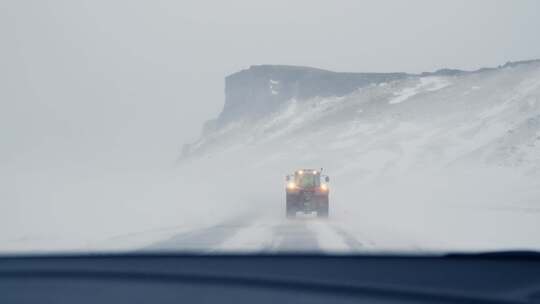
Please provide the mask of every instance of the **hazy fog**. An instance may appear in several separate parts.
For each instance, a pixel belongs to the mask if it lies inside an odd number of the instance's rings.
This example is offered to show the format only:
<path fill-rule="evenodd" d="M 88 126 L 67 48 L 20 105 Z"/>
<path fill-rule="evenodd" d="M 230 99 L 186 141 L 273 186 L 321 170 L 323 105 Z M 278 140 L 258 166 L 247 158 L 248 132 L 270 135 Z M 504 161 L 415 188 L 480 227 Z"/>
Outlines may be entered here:
<path fill-rule="evenodd" d="M 338 71 L 365 72 L 417 72 L 448 68 L 473 69 L 540 57 L 540 42 L 538 38 L 540 2 L 536 1 L 259 1 L 0 1 L 0 185 L 0 241 L 17 238 L 46 238 L 57 233 L 86 233 L 77 239 L 82 242 L 93 234 L 125 232 L 134 227 L 156 227 L 163 223 L 173 223 L 180 214 L 196 223 L 204 208 L 195 210 L 192 216 L 186 212 L 192 205 L 179 205 L 185 187 L 193 198 L 206 190 L 192 187 L 187 179 L 174 180 L 181 172 L 173 171 L 183 143 L 194 141 L 198 136 L 203 122 L 218 115 L 223 106 L 224 76 L 256 64 L 278 64 L 303 65 Z M 204 202 L 218 202 L 205 192 Z M 229 209 L 221 209 L 225 215 L 233 212 Z"/>

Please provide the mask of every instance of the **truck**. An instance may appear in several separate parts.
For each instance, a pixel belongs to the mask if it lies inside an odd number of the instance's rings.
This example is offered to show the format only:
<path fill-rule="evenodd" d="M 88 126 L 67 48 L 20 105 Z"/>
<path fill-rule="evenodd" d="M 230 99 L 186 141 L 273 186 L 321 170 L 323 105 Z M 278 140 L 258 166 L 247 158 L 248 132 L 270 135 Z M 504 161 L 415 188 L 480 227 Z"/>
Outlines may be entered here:
<path fill-rule="evenodd" d="M 322 174 L 322 167 L 320 170 L 314 169 L 298 169 L 292 174 L 286 175 L 286 218 L 295 218 L 299 212 L 306 214 L 316 212 L 318 218 L 327 218 L 329 215 L 329 180 L 330 182 L 329 176 Z"/>

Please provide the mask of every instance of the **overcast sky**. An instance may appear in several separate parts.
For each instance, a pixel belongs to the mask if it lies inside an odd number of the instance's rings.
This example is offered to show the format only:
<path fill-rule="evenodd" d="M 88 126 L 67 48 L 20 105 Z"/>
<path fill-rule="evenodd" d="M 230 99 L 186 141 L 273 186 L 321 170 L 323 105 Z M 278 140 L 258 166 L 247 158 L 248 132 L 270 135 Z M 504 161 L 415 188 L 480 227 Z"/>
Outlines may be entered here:
<path fill-rule="evenodd" d="M 286 64 L 311 66 L 338 71 L 365 72 L 417 72 L 434 70 L 445 67 L 471 69 L 502 64 L 508 61 L 540 58 L 540 1 L 296 1 L 284 0 L 262 1 L 14 1 L 0 1 L 0 165 L 17 168 L 82 162 L 98 159 L 129 164 L 143 161 L 163 165 L 173 162 L 183 142 L 196 138 L 204 121 L 217 115 L 223 106 L 224 76 L 254 64 Z"/>

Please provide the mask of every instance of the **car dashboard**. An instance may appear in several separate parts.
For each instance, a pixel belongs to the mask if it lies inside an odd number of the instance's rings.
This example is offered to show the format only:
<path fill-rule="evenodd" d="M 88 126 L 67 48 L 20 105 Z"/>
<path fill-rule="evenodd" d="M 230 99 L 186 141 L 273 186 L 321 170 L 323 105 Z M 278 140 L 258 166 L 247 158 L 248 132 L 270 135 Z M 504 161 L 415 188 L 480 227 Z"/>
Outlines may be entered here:
<path fill-rule="evenodd" d="M 242 254 L 218 255 L 175 254 L 96 254 L 92 255 L 57 255 L 5 256 L 0 258 L 0 303 L 540 303 L 540 258 L 536 255 L 519 254 L 453 255 L 438 256 L 336 255 L 286 254 L 266 255 L 246 255 Z"/>

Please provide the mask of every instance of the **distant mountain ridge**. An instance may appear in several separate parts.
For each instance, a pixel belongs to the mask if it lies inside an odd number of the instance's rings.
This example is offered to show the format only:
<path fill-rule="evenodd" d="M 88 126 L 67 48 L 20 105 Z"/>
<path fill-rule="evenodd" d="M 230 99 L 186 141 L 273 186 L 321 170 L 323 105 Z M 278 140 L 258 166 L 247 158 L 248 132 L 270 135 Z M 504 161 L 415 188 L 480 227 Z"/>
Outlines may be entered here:
<path fill-rule="evenodd" d="M 467 71 L 455 69 L 440 69 L 434 72 L 424 72 L 420 74 L 413 74 L 401 72 L 387 73 L 367 73 L 335 72 L 311 67 L 282 65 L 255 65 L 225 77 L 225 101 L 223 109 L 218 118 L 207 122 L 204 128 L 205 132 L 214 130 L 236 120 L 247 119 L 256 119 L 276 110 L 284 103 L 292 99 L 304 100 L 316 97 L 344 96 L 366 86 L 414 77 L 443 76 L 454 76 L 489 71 L 517 65 L 539 62 L 540 60 L 529 60 L 525 61 L 510 62 L 494 68 L 483 68 L 473 71 Z"/>
<path fill-rule="evenodd" d="M 405 78 L 410 75 L 403 73 L 340 73 L 309 67 L 274 65 L 257 65 L 225 77 L 225 104 L 222 112 L 215 122 L 215 126 L 219 127 L 239 119 L 254 119 L 272 112 L 285 102 L 292 99 L 303 100 L 315 97 L 343 96 L 349 94 L 355 90 L 374 83 L 381 83 Z"/>
<path fill-rule="evenodd" d="M 417 172 L 434 168 L 485 166 L 492 168 L 519 168 L 528 174 L 540 175 L 540 60 L 510 62 L 494 68 L 484 68 L 473 71 L 442 69 L 434 72 L 417 74 L 397 73 L 339 73 L 304 67 L 280 66 L 254 66 L 226 77 L 226 99 L 223 111 L 218 118 L 207 123 L 200 139 L 183 147 L 182 159 L 201 156 L 232 158 L 242 154 L 245 163 L 270 163 L 281 166 L 298 155 L 305 155 L 309 161 L 306 165 L 332 162 L 333 168 L 341 168 L 345 172 L 355 166 L 362 169 L 355 178 L 375 178 L 381 174 L 399 175 L 410 170 Z M 250 157 L 255 158 L 250 162 L 246 159 Z"/>

